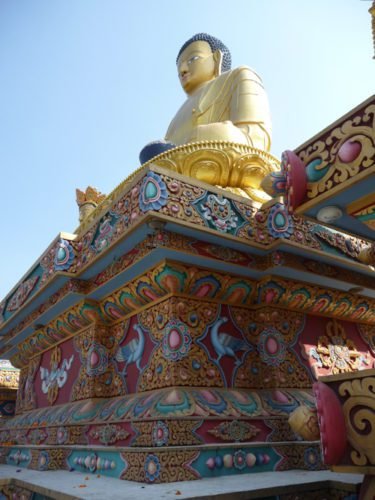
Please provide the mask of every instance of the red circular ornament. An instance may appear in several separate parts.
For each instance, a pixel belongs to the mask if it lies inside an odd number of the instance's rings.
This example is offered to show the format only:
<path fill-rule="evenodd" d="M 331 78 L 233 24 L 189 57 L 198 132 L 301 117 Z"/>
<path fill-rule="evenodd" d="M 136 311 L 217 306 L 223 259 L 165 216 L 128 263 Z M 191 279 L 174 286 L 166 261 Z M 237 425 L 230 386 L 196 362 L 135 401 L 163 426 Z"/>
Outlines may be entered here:
<path fill-rule="evenodd" d="M 316 399 L 319 425 L 320 429 L 321 443 L 323 450 L 323 454 L 324 464 L 331 465 L 339 464 L 345 452 L 347 446 L 346 427 L 344 417 L 339 399 L 334 391 L 326 384 L 322 382 L 317 382 L 313 384 L 313 389 Z"/>

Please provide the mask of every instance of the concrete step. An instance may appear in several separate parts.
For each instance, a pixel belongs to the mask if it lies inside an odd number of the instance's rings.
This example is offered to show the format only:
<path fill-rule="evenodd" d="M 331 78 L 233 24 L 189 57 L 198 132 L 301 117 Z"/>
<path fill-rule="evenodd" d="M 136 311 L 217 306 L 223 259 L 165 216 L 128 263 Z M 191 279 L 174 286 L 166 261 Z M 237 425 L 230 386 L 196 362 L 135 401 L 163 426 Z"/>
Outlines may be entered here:
<path fill-rule="evenodd" d="M 46 500 L 53 499 L 59 500 L 82 499 L 102 500 L 106 498 L 112 500 L 155 500 L 159 499 L 168 500 L 190 499 L 215 500 L 248 500 L 252 499 L 283 500 L 356 500 L 359 487 L 364 476 L 353 474 L 340 474 L 327 471 L 308 471 L 292 470 L 284 472 L 269 472 L 200 480 L 151 485 L 105 477 L 100 475 L 90 476 L 77 472 L 54 471 L 42 472 L 0 465 L 0 491 L 9 486 L 35 492 L 47 496 Z"/>

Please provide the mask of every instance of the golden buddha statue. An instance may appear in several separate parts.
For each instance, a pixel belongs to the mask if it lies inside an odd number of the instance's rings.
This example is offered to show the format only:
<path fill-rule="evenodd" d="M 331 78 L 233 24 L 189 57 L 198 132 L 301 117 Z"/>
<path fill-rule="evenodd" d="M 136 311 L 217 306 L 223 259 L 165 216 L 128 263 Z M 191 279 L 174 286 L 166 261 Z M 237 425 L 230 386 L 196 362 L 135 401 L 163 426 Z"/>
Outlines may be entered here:
<path fill-rule="evenodd" d="M 177 57 L 178 76 L 187 98 L 169 125 L 164 141 L 156 141 L 145 146 L 141 152 L 140 159 L 142 164 L 149 161 L 198 179 L 230 190 L 245 196 L 249 196 L 257 201 L 264 201 L 268 198 L 260 186 L 261 182 L 266 175 L 278 168 L 278 161 L 269 154 L 271 143 L 271 122 L 268 101 L 261 79 L 254 71 L 244 65 L 231 71 L 231 55 L 227 47 L 218 39 L 205 33 L 200 33 L 189 39 L 181 48 Z M 183 148 L 189 144 L 188 152 Z M 192 157 L 190 162 L 187 153 Z"/>
<path fill-rule="evenodd" d="M 166 140 L 178 145 L 207 140 L 223 140 L 251 146 L 268 152 L 271 144 L 271 122 L 267 97 L 260 78 L 257 74 L 245 65 L 231 71 L 231 55 L 226 46 L 219 40 L 209 35 L 202 33 L 196 35 L 187 41 L 182 47 L 177 58 L 178 75 L 182 86 L 188 97 L 170 124 L 166 136 Z"/>

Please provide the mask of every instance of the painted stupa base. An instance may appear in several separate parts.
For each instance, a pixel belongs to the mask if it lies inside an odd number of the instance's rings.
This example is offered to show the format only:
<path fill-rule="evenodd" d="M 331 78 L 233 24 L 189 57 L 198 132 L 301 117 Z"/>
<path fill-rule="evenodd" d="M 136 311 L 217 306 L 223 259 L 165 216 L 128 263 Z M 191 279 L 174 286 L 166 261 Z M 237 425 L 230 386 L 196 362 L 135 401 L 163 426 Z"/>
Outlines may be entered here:
<path fill-rule="evenodd" d="M 301 442 L 288 425 L 289 414 L 301 404 L 313 406 L 313 398 L 310 391 L 294 390 L 273 391 L 262 390 L 189 388 L 171 387 L 138 394 L 106 399 L 94 399 L 27 412 L 14 418 L 10 426 L 0 434 L 1 441 L 9 445 L 2 450 L 2 463 L 44 471 L 60 469 L 97 473 L 135 481 L 158 482 L 188 480 L 229 474 L 296 469 L 316 470 L 322 468 L 319 442 Z"/>
<path fill-rule="evenodd" d="M 288 424 L 289 415 L 301 406 L 315 407 L 310 388 L 318 376 L 359 370 L 375 364 L 373 329 L 375 322 L 374 280 L 369 269 L 356 258 L 367 242 L 290 214 L 280 202 L 262 208 L 251 200 L 158 167 L 148 166 L 115 190 L 79 227 L 76 235 L 61 235 L 2 304 L 2 353 L 21 369 L 16 414 L 0 431 L 2 459 L 9 464 L 40 469 L 74 469 L 140 481 L 160 482 L 266 470 L 322 468 L 318 441 L 299 440 Z M 361 293 L 347 292 L 355 286 Z"/>

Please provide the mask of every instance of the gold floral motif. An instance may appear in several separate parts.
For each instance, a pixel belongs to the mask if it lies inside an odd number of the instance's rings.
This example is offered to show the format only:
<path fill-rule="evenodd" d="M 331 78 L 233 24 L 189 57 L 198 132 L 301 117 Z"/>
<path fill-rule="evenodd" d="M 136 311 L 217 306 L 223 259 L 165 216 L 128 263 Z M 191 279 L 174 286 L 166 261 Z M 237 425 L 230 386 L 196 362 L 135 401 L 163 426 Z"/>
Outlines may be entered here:
<path fill-rule="evenodd" d="M 160 209 L 159 213 L 181 220 L 187 220 L 195 225 L 204 227 L 205 223 L 196 210 L 192 210 L 191 205 L 191 201 L 204 195 L 206 191 L 203 187 L 188 183 L 188 179 L 182 180 L 162 173 L 161 177 L 167 186 L 169 191 L 168 196 L 168 204 Z M 155 172 L 165 172 L 165 169 L 155 169 Z"/>
<path fill-rule="evenodd" d="M 130 319 L 128 318 L 119 322 L 117 322 L 108 329 L 109 335 L 106 335 L 102 341 L 105 346 L 110 350 L 112 354 L 116 352 L 119 344 L 124 338 L 129 329 L 130 323 Z"/>
<path fill-rule="evenodd" d="M 269 307 L 264 307 L 254 310 L 238 307 L 230 307 L 231 314 L 234 322 L 245 335 L 249 341 L 256 342 L 262 332 L 268 327 L 273 327 L 281 333 L 285 342 L 292 342 L 297 334 L 302 328 L 304 324 L 305 317 L 302 313 Z"/>
<path fill-rule="evenodd" d="M 99 440 L 100 443 L 107 446 L 115 443 L 120 440 L 125 440 L 129 436 L 129 432 L 128 432 L 119 425 L 107 424 L 103 426 L 96 426 L 90 430 L 89 434 L 91 438 Z"/>
<path fill-rule="evenodd" d="M 218 313 L 218 305 L 213 303 L 182 298 L 172 297 L 139 314 L 138 319 L 145 328 L 149 330 L 157 345 L 152 354 L 151 360 L 146 369 L 141 375 L 138 383 L 137 390 L 142 391 L 176 385 L 191 386 L 224 387 L 218 367 L 209 359 L 207 354 L 196 341 L 203 333 L 209 323 L 213 322 Z M 166 326 L 172 320 L 180 323 L 182 327 L 188 329 L 189 343 L 186 347 L 187 352 L 171 362 L 165 355 Z"/>
<path fill-rule="evenodd" d="M 66 469 L 66 460 L 71 450 L 67 450 L 60 448 L 52 449 L 50 448 L 45 450 L 35 449 L 31 449 L 31 461 L 28 468 L 36 470 L 57 470 Z M 45 462 L 44 457 L 48 457 Z"/>
<path fill-rule="evenodd" d="M 319 337 L 318 344 L 316 350 L 321 359 L 322 365 L 329 370 L 330 374 L 342 373 L 355 371 L 359 368 L 361 355 L 358 351 L 354 343 L 351 339 L 347 339 L 345 331 L 342 325 L 334 320 L 328 322 L 326 328 L 327 336 L 323 336 Z"/>
<path fill-rule="evenodd" d="M 304 315 L 300 313 L 268 307 L 252 310 L 236 307 L 230 307 L 231 315 L 234 322 L 250 342 L 257 345 L 257 349 L 249 354 L 242 365 L 237 369 L 234 386 L 244 388 L 299 387 L 297 388 L 311 387 L 311 380 L 307 369 L 299 362 L 296 354 L 290 348 L 294 342 L 297 335 L 302 329 L 304 324 Z M 265 350 L 265 336 L 273 333 L 278 337 L 277 345 L 279 352 L 279 356 L 270 357 Z"/>
<path fill-rule="evenodd" d="M 286 351 L 282 361 L 275 366 L 268 364 L 262 360 L 257 352 L 253 352 L 248 355 L 245 361 L 238 369 L 234 383 L 234 387 L 256 389 L 280 387 L 281 388 L 311 388 L 311 380 L 307 368 L 302 365 L 298 360 L 297 355 L 290 351 Z"/>
<path fill-rule="evenodd" d="M 96 324 L 91 326 L 82 333 L 74 338 L 74 347 L 79 351 L 81 360 L 81 366 L 79 374 L 73 386 L 70 400 L 73 401 L 95 397 L 112 397 L 124 394 L 125 390 L 123 379 L 118 373 L 112 359 L 118 346 L 119 338 L 122 334 L 121 328 L 115 327 L 111 336 L 109 328 L 103 325 Z M 100 368 L 95 372 L 89 371 L 91 350 L 89 349 L 95 346 L 105 352 L 105 358 L 101 363 Z"/>
<path fill-rule="evenodd" d="M 159 464 L 160 469 L 156 472 L 154 466 L 152 470 L 153 474 L 147 474 L 147 459 L 150 454 L 143 452 L 134 452 L 122 453 L 121 455 L 128 465 L 126 471 L 122 474 L 121 479 L 130 480 L 141 482 L 150 482 L 157 483 L 181 481 L 192 480 L 198 478 L 197 473 L 187 466 L 191 462 L 198 456 L 198 452 L 194 451 L 188 451 L 181 449 L 175 449 L 166 451 L 153 451 L 152 454 L 156 459 Z"/>
<path fill-rule="evenodd" d="M 152 330 L 153 328 L 157 331 L 162 329 L 168 322 L 169 318 L 173 313 L 175 308 L 175 304 L 176 298 L 170 297 L 149 308 L 142 311 L 137 315 L 138 319 L 143 327 L 148 330 Z"/>
<path fill-rule="evenodd" d="M 353 464 L 360 466 L 371 465 L 375 465 L 375 450 L 373 438 L 375 430 L 375 376 L 363 376 L 364 371 L 359 377 L 353 380 L 348 380 L 340 384 L 338 389 L 339 395 L 346 399 L 342 407 L 344 414 L 348 439 L 352 449 L 350 456 Z"/>
<path fill-rule="evenodd" d="M 217 303 L 207 302 L 203 300 L 197 302 L 197 300 L 177 300 L 174 301 L 176 307 L 176 311 L 180 319 L 190 327 L 194 328 L 197 337 L 201 335 L 208 324 L 212 322 L 217 317 L 219 310 L 219 306 Z M 193 317 L 193 312 L 199 313 Z"/>
<path fill-rule="evenodd" d="M 165 359 L 161 347 L 153 353 L 151 361 L 146 370 L 141 374 L 137 388 L 137 391 L 145 391 L 149 389 L 154 389 L 166 387 L 179 386 L 190 386 L 223 387 L 224 384 L 221 378 L 220 372 L 215 364 L 209 360 L 203 349 L 193 344 L 190 349 L 188 357 L 172 363 Z M 199 369 L 192 369 L 192 360 L 199 364 Z"/>
<path fill-rule="evenodd" d="M 253 425 L 248 422 L 240 420 L 234 420 L 230 421 L 226 421 L 222 422 L 207 432 L 212 435 L 218 439 L 222 441 L 239 442 L 252 440 L 252 438 L 258 435 L 260 431 L 257 427 Z"/>
<path fill-rule="evenodd" d="M 272 431 L 267 438 L 268 443 L 269 442 L 296 441 L 296 434 L 292 430 L 288 422 L 285 418 L 275 418 L 271 419 L 265 419 L 264 422 L 267 426 L 271 428 Z"/>
<path fill-rule="evenodd" d="M 321 452 L 319 444 L 313 445 L 293 442 L 287 445 L 280 445 L 274 447 L 275 452 L 281 455 L 284 458 L 277 464 L 277 470 L 280 471 L 295 469 L 310 470 L 308 469 L 319 470 L 326 469 L 321 460 Z"/>
<path fill-rule="evenodd" d="M 65 427 L 48 427 L 48 436 L 45 444 L 52 445 L 84 445 L 88 444 L 88 440 L 86 434 L 88 430 L 88 426 L 67 426 Z M 59 437 L 58 434 L 64 432 L 64 438 Z"/>
<path fill-rule="evenodd" d="M 195 445 L 200 444 L 204 441 L 197 436 L 194 432 L 201 422 L 194 420 L 187 420 L 148 421 L 139 421 L 133 422 L 132 426 L 137 433 L 136 439 L 132 442 L 132 446 L 172 446 Z M 168 435 L 163 437 L 163 441 L 157 439 L 158 426 L 161 427 L 160 422 L 165 429 L 164 434 Z"/>

